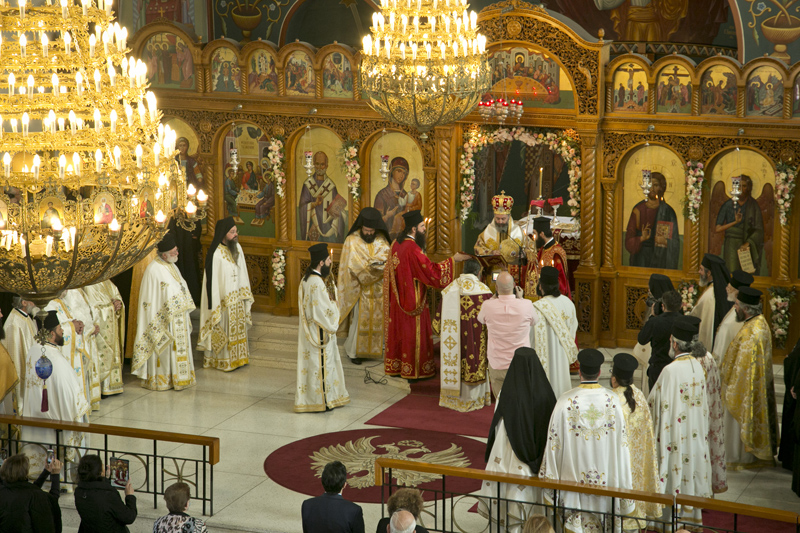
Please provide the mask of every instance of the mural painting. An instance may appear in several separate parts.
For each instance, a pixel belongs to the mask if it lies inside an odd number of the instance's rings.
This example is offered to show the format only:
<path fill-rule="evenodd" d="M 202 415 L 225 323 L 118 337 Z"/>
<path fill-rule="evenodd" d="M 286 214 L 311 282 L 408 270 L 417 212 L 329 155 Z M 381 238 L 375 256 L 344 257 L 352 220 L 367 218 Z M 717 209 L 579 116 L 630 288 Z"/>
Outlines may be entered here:
<path fill-rule="evenodd" d="M 229 130 L 223 141 L 223 178 L 222 182 L 223 196 L 227 216 L 234 216 L 240 235 L 275 238 L 275 188 L 270 176 L 263 172 L 262 159 L 267 159 L 269 139 L 260 128 L 250 124 L 238 124 L 233 132 Z M 239 162 L 238 168 L 234 168 L 231 162 L 232 150 L 237 151 Z"/>
<path fill-rule="evenodd" d="M 140 29 L 146 24 L 166 20 L 176 22 L 192 28 L 196 35 L 208 37 L 211 33 L 211 29 L 206 11 L 206 0 L 133 0 L 129 2 L 124 2 L 114 8 L 119 18 L 120 25 L 128 28 L 131 35 Z"/>
<path fill-rule="evenodd" d="M 147 77 L 152 87 L 161 88 L 194 89 L 195 85 L 194 65 L 191 51 L 184 40 L 175 34 L 167 33 L 158 33 L 148 39 L 142 50 L 142 59 L 147 67 Z"/>
<path fill-rule="evenodd" d="M 701 80 L 701 114 L 735 115 L 737 108 L 737 86 L 736 77 L 731 69 L 720 65 L 709 67 L 703 74 Z"/>
<path fill-rule="evenodd" d="M 257 50 L 251 54 L 248 63 L 248 92 L 251 94 L 259 94 L 277 96 L 278 92 L 278 81 L 275 60 L 272 54 L 264 50 Z"/>
<path fill-rule="evenodd" d="M 334 52 L 325 57 L 323 64 L 323 81 L 324 97 L 353 99 L 353 76 L 350 62 L 348 58 L 339 52 Z"/>
<path fill-rule="evenodd" d="M 774 169 L 770 161 L 760 154 L 751 150 L 726 152 L 713 166 L 711 173 L 711 195 L 709 205 L 709 252 L 722 256 L 730 271 L 741 268 L 749 271 L 755 275 L 766 276 L 770 275 L 772 263 L 774 207 Z M 731 198 L 733 185 L 732 178 L 740 177 L 740 194 L 737 202 Z"/>
<path fill-rule="evenodd" d="M 678 214 L 683 193 L 684 166 L 680 158 L 671 150 L 662 145 L 641 146 L 629 155 L 623 167 L 623 216 L 626 217 L 622 241 L 622 266 L 682 270 L 682 242 L 684 231 L 684 216 Z M 643 169 L 651 172 L 650 189 L 646 195 L 643 186 Z"/>
<path fill-rule="evenodd" d="M 225 47 L 221 47 L 213 52 L 211 63 L 212 89 L 215 92 L 240 92 L 241 74 L 237 57 L 233 50 Z"/>
<path fill-rule="evenodd" d="M 792 6 L 795 2 L 788 0 L 738 0 L 747 5 L 740 7 L 747 30 L 743 32 L 744 47 L 747 52 L 745 61 L 768 55 L 785 63 L 790 66 L 800 58 L 800 20 L 797 16 L 797 8 Z"/>
<path fill-rule="evenodd" d="M 370 158 L 370 190 L 372 198 L 372 205 L 381 212 L 392 240 L 404 229 L 403 214 L 410 211 L 419 210 L 425 215 L 423 202 L 424 196 L 424 179 L 422 155 L 416 143 L 404 133 L 391 132 L 381 137 L 372 148 Z M 389 156 L 390 172 L 385 182 L 380 173 L 381 155 Z"/>
<path fill-rule="evenodd" d="M 297 238 L 301 240 L 335 243 L 343 242 L 349 227 L 348 211 L 350 198 L 343 170 L 342 142 L 336 134 L 325 128 L 312 128 L 299 139 L 295 153 L 295 179 L 298 209 L 297 222 Z M 305 167 L 305 151 L 311 152 L 313 165 L 309 173 Z"/>
<path fill-rule="evenodd" d="M 635 63 L 628 63 L 617 68 L 614 74 L 613 83 L 613 111 L 620 112 L 647 112 L 648 106 L 648 83 L 646 73 L 641 66 Z"/>
<path fill-rule="evenodd" d="M 772 66 L 762 66 L 753 70 L 746 84 L 747 116 L 781 117 L 783 112 L 784 81 L 780 72 Z"/>
<path fill-rule="evenodd" d="M 300 51 L 294 51 L 289 56 L 287 61 L 285 70 L 286 80 L 286 92 L 287 96 L 309 96 L 313 97 L 315 94 L 315 75 L 311 59 L 307 53 Z"/>
<path fill-rule="evenodd" d="M 574 93 L 570 79 L 554 59 L 543 53 L 523 47 L 515 47 L 494 52 L 490 56 L 490 67 L 492 71 L 492 94 L 496 97 L 517 98 L 522 99 L 526 107 L 537 107 L 565 109 L 574 109 Z"/>
<path fill-rule="evenodd" d="M 657 81 L 657 104 L 656 111 L 659 113 L 683 113 L 687 114 L 691 113 L 691 93 L 692 89 L 691 82 L 691 77 L 687 69 L 679 65 L 669 65 L 660 71 Z"/>

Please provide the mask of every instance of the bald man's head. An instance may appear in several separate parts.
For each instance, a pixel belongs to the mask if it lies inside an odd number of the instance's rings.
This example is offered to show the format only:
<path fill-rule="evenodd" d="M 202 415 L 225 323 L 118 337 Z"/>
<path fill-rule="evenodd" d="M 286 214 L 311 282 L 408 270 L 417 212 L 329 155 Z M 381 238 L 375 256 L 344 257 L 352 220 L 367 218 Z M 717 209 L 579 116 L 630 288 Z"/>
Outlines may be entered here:
<path fill-rule="evenodd" d="M 392 515 L 387 533 L 414 533 L 416 526 L 416 522 L 413 514 L 408 511 L 402 510 L 398 510 Z"/>
<path fill-rule="evenodd" d="M 509 272 L 505 271 L 499 274 L 496 281 L 496 285 L 497 291 L 499 295 L 512 295 L 515 283 L 513 278 Z"/>

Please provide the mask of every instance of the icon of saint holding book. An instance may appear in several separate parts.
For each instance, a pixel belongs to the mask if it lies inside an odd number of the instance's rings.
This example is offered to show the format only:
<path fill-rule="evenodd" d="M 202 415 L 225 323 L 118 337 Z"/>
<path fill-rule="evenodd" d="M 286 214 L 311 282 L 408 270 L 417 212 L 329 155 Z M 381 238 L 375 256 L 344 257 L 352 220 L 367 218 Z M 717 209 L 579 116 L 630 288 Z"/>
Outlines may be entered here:
<path fill-rule="evenodd" d="M 680 247 L 680 240 L 678 234 L 677 216 L 673 208 L 664 200 L 667 184 L 666 178 L 660 172 L 652 172 L 651 181 L 651 187 L 647 199 L 636 204 L 632 210 L 627 226 L 625 240 L 625 246 L 630 255 L 630 266 L 650 268 L 679 269 Z"/>

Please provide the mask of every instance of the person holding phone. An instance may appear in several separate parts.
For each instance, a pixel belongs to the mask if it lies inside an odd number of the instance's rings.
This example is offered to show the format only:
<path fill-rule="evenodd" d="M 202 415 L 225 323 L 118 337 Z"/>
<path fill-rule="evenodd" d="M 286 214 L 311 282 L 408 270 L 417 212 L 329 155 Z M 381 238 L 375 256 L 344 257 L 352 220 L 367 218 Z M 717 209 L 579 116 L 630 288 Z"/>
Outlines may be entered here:
<path fill-rule="evenodd" d="M 30 465 L 28 457 L 22 453 L 6 458 L 0 470 L 0 533 L 58 533 L 62 532 L 61 513 L 58 501 L 60 491 L 59 476 L 62 466 L 61 462 L 52 457 L 42 473 L 34 483 L 27 481 Z M 49 476 L 51 483 L 50 492 L 45 492 L 40 489 Z"/>
<path fill-rule="evenodd" d="M 136 497 L 129 479 L 124 489 L 125 497 L 124 502 L 109 480 L 110 472 L 108 468 L 104 471 L 102 462 L 99 456 L 94 454 L 82 457 L 78 465 L 78 474 L 79 480 L 75 495 L 75 506 L 81 518 L 79 533 L 101 533 L 128 532 L 127 526 L 135 521 L 137 516 Z"/>

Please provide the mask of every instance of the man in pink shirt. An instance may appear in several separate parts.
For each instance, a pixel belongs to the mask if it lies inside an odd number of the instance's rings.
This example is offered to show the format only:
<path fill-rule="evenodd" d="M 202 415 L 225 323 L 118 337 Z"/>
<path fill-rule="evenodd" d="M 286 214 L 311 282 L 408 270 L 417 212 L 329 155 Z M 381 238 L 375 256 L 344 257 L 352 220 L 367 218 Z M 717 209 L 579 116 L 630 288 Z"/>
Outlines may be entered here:
<path fill-rule="evenodd" d="M 513 277 L 507 272 L 501 272 L 496 281 L 497 296 L 483 302 L 478 318 L 479 322 L 486 324 L 488 333 L 487 354 L 490 382 L 496 398 L 500 392 L 509 366 L 517 348 L 530 346 L 530 330 L 540 320 L 531 302 L 523 297 L 522 289 L 515 286 Z"/>

